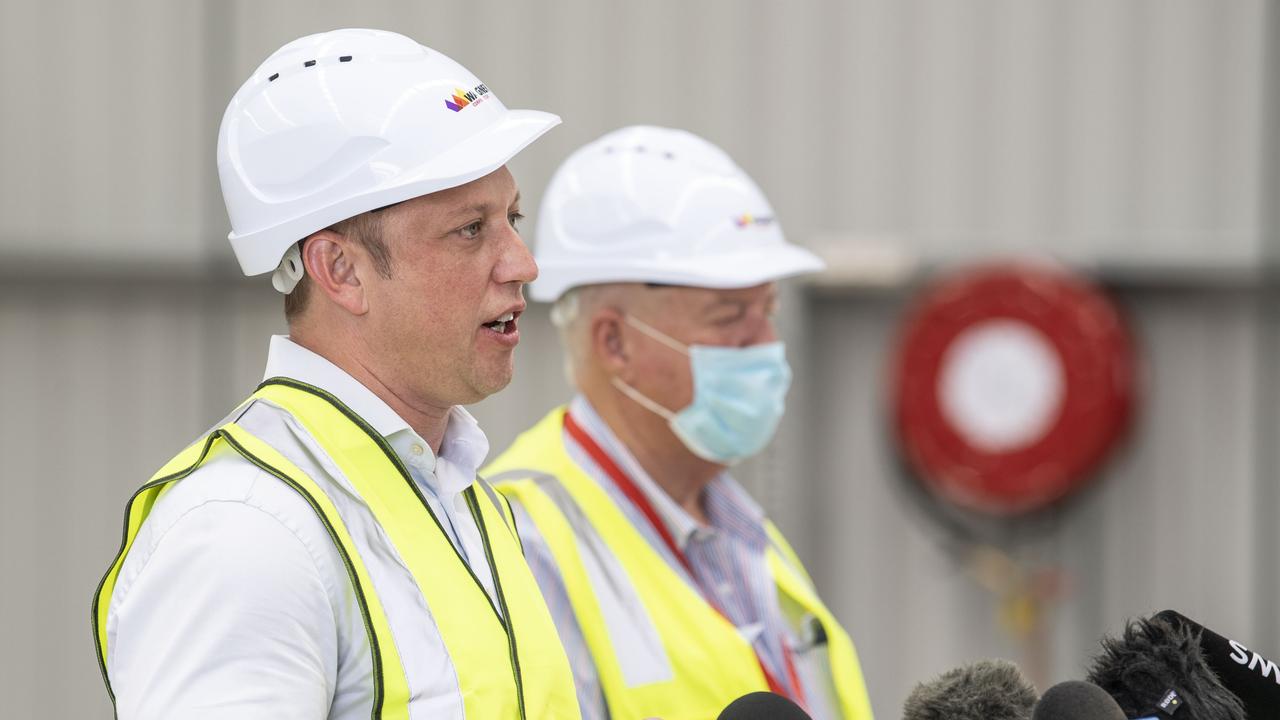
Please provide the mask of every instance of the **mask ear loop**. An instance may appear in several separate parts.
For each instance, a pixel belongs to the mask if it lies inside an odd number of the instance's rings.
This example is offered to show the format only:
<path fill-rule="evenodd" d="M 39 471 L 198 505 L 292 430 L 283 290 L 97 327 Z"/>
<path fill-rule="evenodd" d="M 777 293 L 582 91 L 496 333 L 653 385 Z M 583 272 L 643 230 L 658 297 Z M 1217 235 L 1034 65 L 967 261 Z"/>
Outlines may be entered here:
<path fill-rule="evenodd" d="M 660 405 L 614 375 L 611 382 L 614 386 L 638 404 L 670 422 L 675 418 L 676 413 Z M 624 318 L 626 322 L 656 341 L 686 356 L 690 355 L 688 347 L 629 313 L 625 313 Z"/>
<path fill-rule="evenodd" d="M 611 381 L 613 385 L 623 393 L 643 407 L 663 418 L 669 422 L 675 417 L 675 413 L 657 403 L 641 393 L 631 386 L 615 376 Z"/>
<path fill-rule="evenodd" d="M 651 338 L 686 356 L 690 356 L 690 352 L 688 346 L 646 323 L 633 315 L 628 313 L 624 316 L 626 322 Z"/>

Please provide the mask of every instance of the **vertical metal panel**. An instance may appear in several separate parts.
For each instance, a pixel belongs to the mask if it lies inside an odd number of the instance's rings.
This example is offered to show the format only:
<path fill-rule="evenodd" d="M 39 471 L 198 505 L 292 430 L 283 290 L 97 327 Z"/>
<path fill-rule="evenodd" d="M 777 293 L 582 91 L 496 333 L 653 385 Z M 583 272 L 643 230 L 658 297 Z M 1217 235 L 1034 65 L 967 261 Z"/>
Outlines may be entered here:
<path fill-rule="evenodd" d="M 1149 384 L 1134 453 L 1104 478 L 1103 527 L 1106 551 L 1093 560 L 1105 597 L 1099 622 L 1115 625 L 1120 619 L 1169 606 L 1180 606 L 1188 615 L 1204 617 L 1207 624 L 1236 625 L 1238 634 L 1247 637 L 1252 629 L 1253 590 L 1250 571 L 1259 558 L 1249 540 L 1254 529 L 1248 508 L 1256 490 L 1255 450 L 1258 439 L 1254 425 L 1256 392 L 1253 382 L 1258 331 L 1255 299 L 1247 295 L 1174 297 L 1157 295 L 1133 298 L 1129 303 L 1142 334 L 1149 371 Z"/>
<path fill-rule="evenodd" d="M 1112 244 L 1112 253 L 1122 254 L 1132 247 L 1140 227 L 1133 215 L 1137 168 L 1134 153 L 1139 128 L 1132 119 L 1141 107 L 1137 90 L 1141 84 L 1139 59 L 1144 51 L 1139 32 L 1145 20 L 1137 3 L 1109 3 L 1104 0 L 1070 4 L 1073 11 L 1067 14 L 1062 25 L 1069 60 L 1057 80 L 1062 90 L 1054 109 L 1065 117 L 1062 135 L 1056 140 L 1064 149 L 1065 166 L 1056 171 L 1064 174 L 1061 240 L 1067 253 L 1077 252 L 1090 257 L 1100 245 Z"/>
<path fill-rule="evenodd" d="M 1263 3 L 1251 1 L 1220 4 L 1083 1 L 1074 3 L 915 0 L 891 3 L 861 2 L 829 18 L 845 29 L 831 74 L 840 126 L 848 131 L 830 136 L 831 153 L 823 162 L 838 165 L 842 181 L 827 190 L 847 198 L 844 207 L 858 210 L 828 219 L 824 231 L 900 236 L 904 246 L 928 259 L 964 258 L 994 251 L 1039 250 L 1077 261 L 1111 263 L 1153 262 L 1163 266 L 1250 265 L 1257 260 L 1258 97 L 1263 75 L 1261 20 Z"/>
<path fill-rule="evenodd" d="M 1280 367 L 1280 286 L 1273 284 L 1260 297 L 1261 336 L 1258 343 L 1257 382 L 1257 425 L 1260 436 L 1257 456 L 1258 493 L 1253 502 L 1256 535 L 1252 545 L 1263 549 L 1280 547 L 1280 525 L 1274 520 L 1280 509 L 1280 443 L 1275 442 L 1280 432 L 1280 383 L 1275 380 L 1276 368 Z M 1263 178 L 1258 195 L 1268 201 L 1260 204 L 1260 220 L 1264 233 L 1262 240 L 1263 266 L 1269 276 L 1274 278 L 1280 265 L 1280 208 L 1275 201 L 1280 191 L 1280 140 L 1275 133 L 1268 133 L 1263 144 Z M 1280 603 L 1280 553 L 1265 553 L 1255 572 L 1259 591 L 1254 611 L 1259 632 L 1263 637 L 1280 638 L 1280 617 L 1274 610 Z M 1273 71 L 1267 74 L 1259 119 L 1263 127 L 1274 127 L 1280 119 L 1280 74 Z M 1272 2 L 1265 11 L 1265 67 L 1275 68 L 1280 60 L 1280 9 Z"/>
<path fill-rule="evenodd" d="M 87 283 L 45 287 L 8 282 L 0 295 L 0 397 L 4 398 L 0 453 L 4 460 L 0 525 L 3 529 L 3 575 L 11 591 L 0 594 L 0 613 L 7 619 L 5 632 L 17 635 L 0 658 L 0 681 L 16 715 L 101 716 L 106 699 L 92 651 L 88 609 L 94 586 L 119 544 L 123 504 L 129 493 L 190 438 L 203 421 L 192 398 L 200 395 L 203 368 L 197 308 L 179 287 L 156 294 Z"/>
<path fill-rule="evenodd" d="M 1024 2 L 1009 0 L 862 0 L 852 3 L 622 2 L 434 3 L 238 2 L 206 6 L 137 0 L 100 9 L 65 1 L 4 7 L 0 78 L 22 112 L 6 113 L 0 133 L 8 139 L 0 238 L 8 255 L 199 261 L 202 231 L 218 235 L 225 225 L 217 212 L 204 213 L 212 172 L 212 128 L 235 87 L 270 50 L 301 34 L 350 25 L 398 29 L 464 61 L 513 104 L 557 110 L 567 121 L 525 165 L 532 193 L 567 150 L 617 125 L 648 121 L 691 128 L 725 145 L 764 185 L 798 239 L 823 231 L 896 235 L 926 257 L 966 257 L 995 250 L 1039 249 L 1086 261 L 1249 264 L 1256 261 L 1263 1 Z M 53 26 L 64 31 L 51 35 L 26 29 Z"/>
<path fill-rule="evenodd" d="M 192 264 L 202 260 L 202 192 L 212 166 L 213 138 L 204 135 L 206 107 L 201 4 L 135 0 L 102 4 L 55 0 L 37 3 L 5 3 L 0 9 L 0 83 L 5 111 L 0 116 L 5 161 L 0 170 L 0 258 L 10 262 L 23 258 L 62 262 L 109 261 Z"/>

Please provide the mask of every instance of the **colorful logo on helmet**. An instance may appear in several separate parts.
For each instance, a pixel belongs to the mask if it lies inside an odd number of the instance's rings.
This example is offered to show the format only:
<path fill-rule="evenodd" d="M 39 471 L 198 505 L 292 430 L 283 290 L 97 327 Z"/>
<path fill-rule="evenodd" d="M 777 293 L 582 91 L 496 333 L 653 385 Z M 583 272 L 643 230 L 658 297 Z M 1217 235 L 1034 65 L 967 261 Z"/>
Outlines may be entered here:
<path fill-rule="evenodd" d="M 467 107 L 474 104 L 477 105 L 485 100 L 489 94 L 489 89 L 482 83 L 476 86 L 472 91 L 465 91 L 460 88 L 455 88 L 452 98 L 444 101 L 446 107 L 454 112 L 458 112 Z"/>
<path fill-rule="evenodd" d="M 738 228 L 743 229 L 753 226 L 768 226 L 773 224 L 775 220 L 772 216 L 756 216 L 746 213 L 733 219 L 733 221 Z"/>

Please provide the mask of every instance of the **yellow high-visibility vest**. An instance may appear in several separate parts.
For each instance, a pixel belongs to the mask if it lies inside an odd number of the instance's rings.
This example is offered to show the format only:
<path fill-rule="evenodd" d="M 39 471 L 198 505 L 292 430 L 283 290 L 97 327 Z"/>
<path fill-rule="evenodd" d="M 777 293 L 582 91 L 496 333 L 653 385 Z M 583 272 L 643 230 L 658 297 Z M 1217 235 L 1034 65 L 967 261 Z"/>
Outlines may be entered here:
<path fill-rule="evenodd" d="M 504 494 L 522 504 L 553 554 L 598 674 L 611 717 L 619 719 L 658 717 L 668 720 L 715 718 L 729 702 L 747 693 L 770 689 L 753 649 L 732 624 L 676 573 L 593 478 L 574 462 L 563 443 L 564 409 L 560 407 L 518 438 L 511 447 L 482 472 Z M 825 651 L 840 714 L 846 720 L 872 720 L 871 707 L 852 640 L 819 599 L 812 583 L 795 554 L 772 523 L 767 523 L 767 562 L 776 584 L 780 608 L 795 628 L 807 619 L 825 636 Z"/>
<path fill-rule="evenodd" d="M 111 695 L 107 662 L 107 610 L 119 571 L 149 511 L 167 488 L 191 474 L 224 445 L 293 489 L 309 504 L 328 532 L 345 565 L 368 636 L 373 666 L 373 719 L 408 720 L 411 692 L 398 649 L 413 638 L 397 638 L 366 563 L 371 550 L 398 555 L 428 607 L 456 674 L 466 718 L 576 719 L 580 717 L 571 671 L 548 610 L 524 558 L 507 504 L 486 484 L 479 480 L 463 493 L 480 532 L 496 595 L 494 603 L 456 550 L 412 479 L 385 439 L 336 398 L 322 390 L 289 379 L 277 378 L 265 382 L 234 417 L 170 461 L 128 501 L 123 546 L 97 589 L 92 614 L 99 664 Z M 381 539 L 353 538 L 343 517 L 355 507 L 372 515 L 392 547 L 361 545 Z M 342 481 L 301 457 L 302 439 L 317 445 L 333 460 Z M 335 503 L 337 493 L 357 493 L 359 503 Z"/>

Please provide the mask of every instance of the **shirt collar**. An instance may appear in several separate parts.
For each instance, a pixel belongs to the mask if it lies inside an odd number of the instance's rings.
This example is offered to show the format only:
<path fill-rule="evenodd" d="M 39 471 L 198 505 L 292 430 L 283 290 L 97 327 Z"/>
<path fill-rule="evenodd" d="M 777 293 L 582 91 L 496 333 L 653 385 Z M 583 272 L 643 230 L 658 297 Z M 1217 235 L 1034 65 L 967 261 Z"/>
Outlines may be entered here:
<path fill-rule="evenodd" d="M 710 526 L 703 526 L 654 481 L 598 414 L 587 399 L 579 394 L 571 401 L 569 410 L 575 420 L 615 461 L 634 483 L 653 508 L 682 551 L 696 534 L 724 530 L 746 537 L 756 544 L 764 535 L 764 514 L 761 508 L 727 472 L 722 472 L 706 486 L 705 499 Z"/>
<path fill-rule="evenodd" d="M 332 394 L 359 416 L 384 438 L 402 430 L 410 429 L 409 425 L 379 397 L 349 374 L 322 356 L 292 341 L 288 336 L 274 335 L 271 339 L 264 380 L 276 377 L 287 377 L 313 386 Z"/>
<path fill-rule="evenodd" d="M 389 442 L 401 460 L 410 466 L 424 471 L 424 480 L 430 484 L 435 473 L 437 460 L 428 443 L 383 400 L 349 374 L 322 356 L 292 341 L 288 336 L 276 335 L 271 338 L 264 380 L 276 377 L 286 377 L 314 386 L 331 394 L 353 411 Z M 441 488 L 451 492 L 459 491 L 472 482 L 489 449 L 488 440 L 472 415 L 462 406 L 452 406 L 441 446 L 440 458 L 456 466 L 460 472 L 448 474 L 453 478 L 466 478 L 462 488 Z"/>

